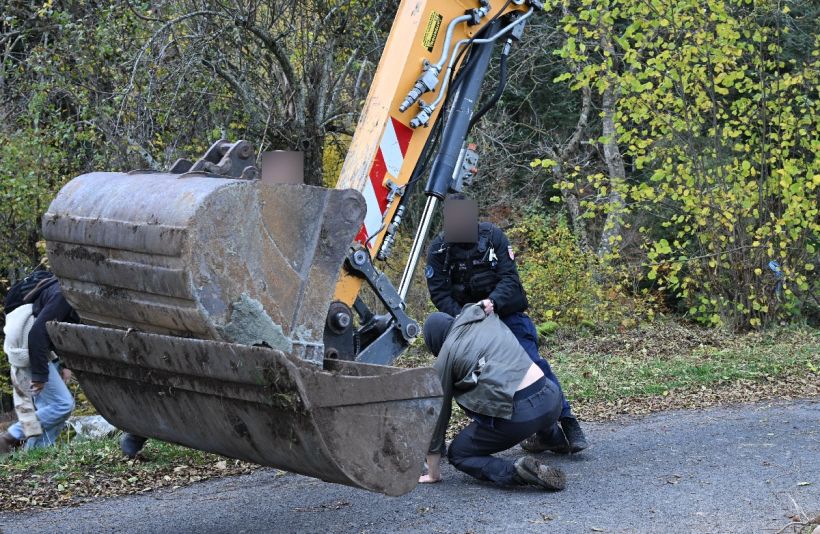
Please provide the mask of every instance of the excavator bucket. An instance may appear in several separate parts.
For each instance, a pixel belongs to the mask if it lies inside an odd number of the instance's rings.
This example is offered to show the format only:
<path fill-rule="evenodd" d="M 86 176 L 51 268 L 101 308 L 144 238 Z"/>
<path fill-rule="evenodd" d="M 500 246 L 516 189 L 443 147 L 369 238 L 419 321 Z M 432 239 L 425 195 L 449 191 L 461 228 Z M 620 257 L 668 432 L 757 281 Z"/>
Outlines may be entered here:
<path fill-rule="evenodd" d="M 83 324 L 50 323 L 49 331 L 59 354 L 75 372 L 89 399 L 108 421 L 126 431 L 390 495 L 400 495 L 414 488 L 441 403 L 441 388 L 433 369 L 406 369 L 324 359 L 322 339 L 327 315 L 341 267 L 366 212 L 364 200 L 359 192 L 218 177 L 200 172 L 179 173 L 88 173 L 69 182 L 54 199 L 42 222 L 49 260 L 69 302 L 77 311 Z"/>

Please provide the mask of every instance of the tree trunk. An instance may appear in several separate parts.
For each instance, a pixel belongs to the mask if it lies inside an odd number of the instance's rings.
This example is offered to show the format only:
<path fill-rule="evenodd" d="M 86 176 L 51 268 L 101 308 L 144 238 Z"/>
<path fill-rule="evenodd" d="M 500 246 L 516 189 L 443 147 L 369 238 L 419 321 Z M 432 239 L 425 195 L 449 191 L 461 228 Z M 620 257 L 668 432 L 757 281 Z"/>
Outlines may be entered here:
<path fill-rule="evenodd" d="M 324 134 L 318 134 L 307 136 L 301 141 L 300 146 L 304 156 L 304 180 L 306 185 L 320 186 L 324 186 L 324 164 L 323 160 Z"/>
<path fill-rule="evenodd" d="M 607 202 L 607 215 L 598 248 L 597 255 L 603 257 L 611 253 L 617 245 L 617 240 L 621 233 L 623 221 L 624 202 L 619 190 L 625 179 L 625 166 L 617 143 L 614 116 L 617 99 L 616 90 L 611 83 L 604 92 L 602 100 L 602 132 L 605 139 L 604 148 L 604 155 L 609 172 L 610 184 Z"/>
<path fill-rule="evenodd" d="M 615 79 L 617 75 L 613 73 L 608 80 L 608 84 L 602 95 L 602 133 L 605 140 L 604 147 L 604 157 L 608 168 L 609 178 L 609 187 L 606 211 L 607 215 L 599 243 L 597 254 L 601 259 L 613 252 L 617 245 L 622 229 L 625 204 L 620 193 L 620 188 L 625 181 L 625 168 L 622 156 L 617 143 L 617 136 L 614 118 L 615 110 L 619 95 Z M 601 44 L 604 49 L 614 61 L 615 51 L 609 36 L 604 34 L 601 39 Z"/>
<path fill-rule="evenodd" d="M 566 206 L 570 224 L 574 235 L 581 250 L 586 252 L 590 250 L 589 241 L 585 223 L 581 216 L 581 210 L 579 201 L 575 193 L 569 190 L 562 188 L 561 193 L 562 198 Z M 552 171 L 559 182 L 562 182 L 566 180 L 562 165 L 558 155 L 552 147 L 547 146 L 545 149 L 550 158 L 558 163 L 552 167 Z M 566 156 L 568 151 L 562 151 L 562 156 Z"/>

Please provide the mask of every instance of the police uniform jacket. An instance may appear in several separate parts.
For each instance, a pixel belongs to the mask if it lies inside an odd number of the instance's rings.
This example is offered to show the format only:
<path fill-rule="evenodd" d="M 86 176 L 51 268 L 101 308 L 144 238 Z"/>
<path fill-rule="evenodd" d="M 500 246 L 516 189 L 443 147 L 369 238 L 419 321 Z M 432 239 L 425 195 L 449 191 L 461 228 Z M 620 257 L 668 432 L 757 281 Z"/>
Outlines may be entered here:
<path fill-rule="evenodd" d="M 528 304 L 514 261 L 509 241 L 501 229 L 489 222 L 479 223 L 478 242 L 470 245 L 445 243 L 442 233 L 433 239 L 429 248 L 425 273 L 431 299 L 439 311 L 455 316 L 459 314 L 465 304 L 478 302 L 488 298 L 494 302 L 495 312 L 502 316 L 525 311 Z"/>

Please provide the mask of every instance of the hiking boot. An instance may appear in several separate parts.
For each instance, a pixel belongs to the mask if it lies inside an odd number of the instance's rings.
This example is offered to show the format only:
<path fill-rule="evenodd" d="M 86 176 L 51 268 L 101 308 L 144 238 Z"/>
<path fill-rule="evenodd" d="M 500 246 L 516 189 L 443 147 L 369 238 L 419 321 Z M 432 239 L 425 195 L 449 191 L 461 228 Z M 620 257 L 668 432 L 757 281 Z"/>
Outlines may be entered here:
<path fill-rule="evenodd" d="M 531 436 L 520 443 L 521 448 L 526 451 L 533 453 L 540 453 L 546 451 L 550 451 L 559 454 L 568 454 L 570 451 L 570 445 L 559 427 L 550 439 L 546 439 L 538 433 Z"/>
<path fill-rule="evenodd" d="M 589 445 L 582 430 L 578 421 L 575 417 L 568 417 L 560 419 L 560 422 L 563 432 L 569 444 L 569 449 L 567 452 L 574 454 L 586 449 Z"/>
<path fill-rule="evenodd" d="M 8 432 L 3 432 L 0 436 L 0 454 L 10 453 L 20 447 L 25 443 L 25 440 L 19 440 L 13 436 Z"/>
<path fill-rule="evenodd" d="M 146 438 L 125 432 L 124 432 L 120 440 L 120 449 L 128 458 L 133 459 L 139 454 L 148 438 Z"/>
<path fill-rule="evenodd" d="M 516 480 L 522 484 L 534 485 L 550 491 L 559 491 L 564 489 L 566 485 L 566 477 L 564 473 L 560 468 L 548 466 L 529 456 L 525 456 L 515 461 L 514 465 L 516 473 Z"/>

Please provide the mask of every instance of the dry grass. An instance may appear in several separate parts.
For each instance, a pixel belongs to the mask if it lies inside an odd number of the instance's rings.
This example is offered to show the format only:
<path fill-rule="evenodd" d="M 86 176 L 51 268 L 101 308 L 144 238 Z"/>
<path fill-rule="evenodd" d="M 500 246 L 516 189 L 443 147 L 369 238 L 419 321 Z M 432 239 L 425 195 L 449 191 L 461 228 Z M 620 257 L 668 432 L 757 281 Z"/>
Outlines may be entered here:
<path fill-rule="evenodd" d="M 74 505 L 98 498 L 141 493 L 164 487 L 179 487 L 210 478 L 251 472 L 258 466 L 150 439 L 138 460 L 128 460 L 121 454 L 116 438 L 96 440 L 76 440 L 60 443 L 53 447 L 19 452 L 0 458 L 0 511 L 27 510 L 33 508 L 49 508 Z"/>

